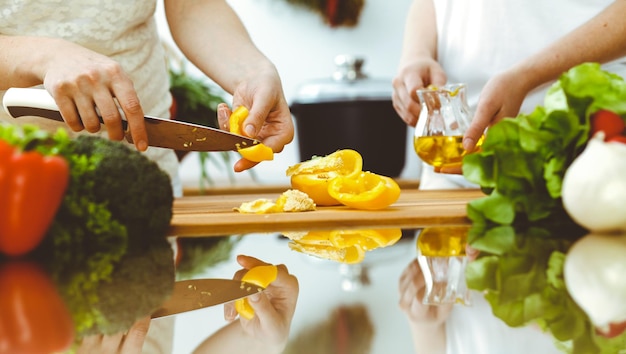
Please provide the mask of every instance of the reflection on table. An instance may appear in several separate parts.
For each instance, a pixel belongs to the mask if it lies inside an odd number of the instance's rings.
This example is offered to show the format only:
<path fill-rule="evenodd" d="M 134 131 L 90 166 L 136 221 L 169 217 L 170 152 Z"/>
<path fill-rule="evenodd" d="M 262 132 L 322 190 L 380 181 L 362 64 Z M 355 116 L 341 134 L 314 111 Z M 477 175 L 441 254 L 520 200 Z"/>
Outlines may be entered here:
<path fill-rule="evenodd" d="M 43 319 L 47 309 L 55 316 L 59 336 L 55 346 L 65 340 L 58 300 L 66 307 L 73 327 L 75 348 L 85 336 L 126 332 L 135 323 L 148 315 L 169 297 L 174 281 L 198 278 L 233 278 L 242 268 L 240 255 L 247 255 L 274 264 L 284 264 L 298 282 L 297 307 L 290 319 L 282 353 L 354 352 L 375 354 L 420 352 L 485 353 L 568 352 L 568 347 L 594 346 L 607 352 L 617 352 L 624 347 L 624 335 L 608 338 L 598 335 L 588 317 L 572 299 L 563 283 L 563 264 L 568 251 L 584 234 L 583 230 L 558 224 L 526 227 L 487 227 L 459 225 L 413 229 L 344 229 L 290 233 L 270 233 L 205 237 L 171 237 L 161 242 L 120 245 L 96 242 L 75 247 L 48 245 L 26 260 L 3 259 L 1 269 L 0 322 L 11 323 L 18 308 L 6 289 L 20 286 L 32 294 L 46 294 L 44 308 L 38 310 L 37 318 Z M 241 322 L 224 320 L 224 306 L 214 306 L 152 321 L 144 349 L 146 353 L 158 348 L 175 353 L 192 353 L 208 338 L 219 338 L 225 329 L 241 337 Z M 427 276 L 444 281 L 437 298 L 429 296 Z M 28 285 L 27 279 L 36 279 L 38 286 Z M 9 342 L 5 331 L 0 337 L 5 343 Z"/>

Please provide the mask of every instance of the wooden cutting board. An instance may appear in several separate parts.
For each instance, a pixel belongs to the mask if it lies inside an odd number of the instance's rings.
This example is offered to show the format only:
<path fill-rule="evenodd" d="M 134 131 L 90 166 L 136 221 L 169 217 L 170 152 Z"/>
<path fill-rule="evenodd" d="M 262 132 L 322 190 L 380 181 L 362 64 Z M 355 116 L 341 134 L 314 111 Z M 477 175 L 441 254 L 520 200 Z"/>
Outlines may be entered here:
<path fill-rule="evenodd" d="M 261 198 L 276 199 L 281 193 L 236 194 L 220 195 L 186 196 L 175 200 L 170 235 L 175 236 L 208 236 L 297 231 L 393 227 L 404 228 L 417 228 L 445 224 L 469 224 L 466 214 L 466 206 L 469 201 L 485 196 L 479 189 L 431 190 L 403 189 L 399 200 L 387 209 L 376 211 L 355 210 L 344 206 L 318 207 L 316 211 L 266 214 L 242 214 L 232 209 L 244 203 Z"/>

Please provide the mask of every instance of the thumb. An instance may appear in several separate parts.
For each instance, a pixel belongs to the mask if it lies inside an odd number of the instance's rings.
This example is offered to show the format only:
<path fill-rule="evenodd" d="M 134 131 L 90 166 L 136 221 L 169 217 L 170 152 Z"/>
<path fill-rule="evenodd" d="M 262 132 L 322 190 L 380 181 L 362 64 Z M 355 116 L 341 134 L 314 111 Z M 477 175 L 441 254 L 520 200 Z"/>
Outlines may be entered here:
<path fill-rule="evenodd" d="M 255 316 L 258 316 L 260 321 L 261 320 L 264 322 L 273 322 L 273 318 L 276 316 L 276 312 L 269 299 L 265 294 L 261 293 L 256 293 L 248 296 L 248 301 L 250 305 L 254 310 Z"/>
<path fill-rule="evenodd" d="M 440 87 L 445 85 L 447 81 L 447 77 L 446 73 L 440 68 L 441 67 L 431 68 L 431 75 L 430 82 L 432 85 Z"/>

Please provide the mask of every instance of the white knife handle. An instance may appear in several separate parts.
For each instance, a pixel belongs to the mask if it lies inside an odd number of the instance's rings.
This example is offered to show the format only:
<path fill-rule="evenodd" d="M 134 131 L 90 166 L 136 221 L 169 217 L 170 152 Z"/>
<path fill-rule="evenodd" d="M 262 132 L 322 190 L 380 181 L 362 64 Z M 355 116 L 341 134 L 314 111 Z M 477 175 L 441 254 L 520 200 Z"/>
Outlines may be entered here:
<path fill-rule="evenodd" d="M 3 97 L 3 105 L 4 109 L 11 117 L 16 118 L 27 116 L 40 116 L 51 119 L 63 121 L 58 108 L 53 98 L 45 89 L 25 88 L 9 88 L 5 93 Z M 33 114 L 39 112 L 43 114 Z"/>
<path fill-rule="evenodd" d="M 41 117 L 63 122 L 64 120 L 54 99 L 45 89 L 29 88 L 9 88 L 5 93 L 3 99 L 3 105 L 4 109 L 11 117 L 16 118 L 27 116 L 34 116 Z M 122 129 L 127 130 L 127 122 L 122 120 Z M 104 123 L 99 113 L 96 109 L 101 123 Z M 123 117 L 123 112 L 120 111 Z"/>

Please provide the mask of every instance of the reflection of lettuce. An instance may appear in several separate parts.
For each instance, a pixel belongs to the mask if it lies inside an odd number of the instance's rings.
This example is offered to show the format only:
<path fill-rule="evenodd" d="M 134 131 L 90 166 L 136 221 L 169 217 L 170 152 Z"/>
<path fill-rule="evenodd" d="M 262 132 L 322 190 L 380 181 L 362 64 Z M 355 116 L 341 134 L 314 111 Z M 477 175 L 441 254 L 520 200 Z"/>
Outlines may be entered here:
<path fill-rule="evenodd" d="M 466 275 L 468 286 L 473 289 L 484 292 L 486 300 L 490 303 L 494 314 L 508 325 L 514 327 L 535 323 L 551 333 L 565 351 L 572 353 L 618 353 L 617 348 L 623 347 L 626 334 L 610 340 L 597 336 L 589 319 L 568 294 L 563 278 L 563 266 L 566 252 L 575 240 L 584 234 L 584 230 L 569 222 L 551 225 L 521 227 L 503 226 L 486 227 L 476 225 L 470 232 L 469 245 L 480 252 L 479 257 L 467 266 Z"/>

